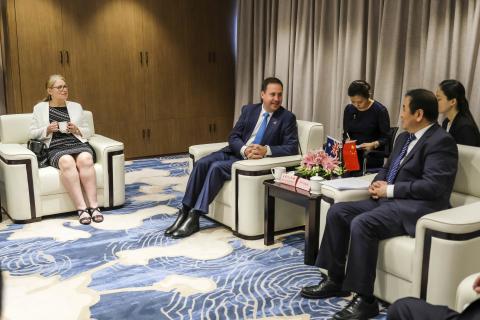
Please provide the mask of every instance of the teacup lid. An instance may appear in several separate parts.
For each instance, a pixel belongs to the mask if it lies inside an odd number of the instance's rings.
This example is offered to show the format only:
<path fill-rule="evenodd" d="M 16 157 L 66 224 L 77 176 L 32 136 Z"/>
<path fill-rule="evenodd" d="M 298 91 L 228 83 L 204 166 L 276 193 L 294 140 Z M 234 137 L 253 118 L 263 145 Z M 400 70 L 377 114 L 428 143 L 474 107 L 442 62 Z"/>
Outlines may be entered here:
<path fill-rule="evenodd" d="M 318 181 L 322 181 L 325 180 L 323 177 L 319 176 L 314 176 L 310 177 L 310 180 Z"/>

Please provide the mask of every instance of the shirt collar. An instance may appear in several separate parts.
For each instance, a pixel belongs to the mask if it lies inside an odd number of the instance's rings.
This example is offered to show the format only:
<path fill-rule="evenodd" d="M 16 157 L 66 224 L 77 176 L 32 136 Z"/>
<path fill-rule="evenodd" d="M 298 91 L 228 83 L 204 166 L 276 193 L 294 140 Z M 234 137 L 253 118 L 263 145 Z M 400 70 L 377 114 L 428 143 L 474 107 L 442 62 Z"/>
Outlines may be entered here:
<path fill-rule="evenodd" d="M 260 114 L 261 116 L 265 113 L 268 113 L 269 115 L 269 117 L 271 117 L 273 113 L 274 112 L 267 112 L 265 109 L 263 103 L 262 105 L 262 110 Z"/>
<path fill-rule="evenodd" d="M 433 123 L 429 125 L 428 126 L 421 129 L 414 133 L 415 136 L 417 141 L 424 135 L 426 131 L 434 125 L 434 123 Z"/>

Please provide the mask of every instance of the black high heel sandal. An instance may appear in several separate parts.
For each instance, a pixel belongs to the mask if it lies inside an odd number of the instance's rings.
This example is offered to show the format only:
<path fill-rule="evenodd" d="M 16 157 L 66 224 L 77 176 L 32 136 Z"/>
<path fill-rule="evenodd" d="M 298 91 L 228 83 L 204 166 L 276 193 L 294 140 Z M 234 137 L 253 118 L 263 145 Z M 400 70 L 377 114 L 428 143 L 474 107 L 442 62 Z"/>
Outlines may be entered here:
<path fill-rule="evenodd" d="M 89 209 L 91 218 L 95 223 L 100 223 L 104 221 L 104 218 L 99 208 L 97 207 L 95 208 L 91 208 Z"/>
<path fill-rule="evenodd" d="M 81 210 L 77 210 L 77 211 L 79 218 L 79 222 L 83 225 L 88 225 L 90 224 L 92 219 L 91 218 L 90 213 L 88 209 L 79 209 Z"/>

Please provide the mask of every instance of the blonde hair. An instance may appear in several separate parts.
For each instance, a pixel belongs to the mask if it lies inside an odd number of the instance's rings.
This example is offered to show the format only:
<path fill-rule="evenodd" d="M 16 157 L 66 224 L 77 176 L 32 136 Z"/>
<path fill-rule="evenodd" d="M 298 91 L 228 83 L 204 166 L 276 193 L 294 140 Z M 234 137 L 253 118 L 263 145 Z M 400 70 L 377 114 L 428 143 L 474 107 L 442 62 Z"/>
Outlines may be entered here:
<path fill-rule="evenodd" d="M 58 74 L 53 74 L 55 75 L 50 75 L 45 85 L 46 89 L 52 88 L 56 81 L 61 80 L 65 82 L 66 82 L 64 77 L 63 76 Z M 42 101 L 47 102 L 51 100 L 51 96 L 49 93 L 44 99 L 44 100 Z"/>

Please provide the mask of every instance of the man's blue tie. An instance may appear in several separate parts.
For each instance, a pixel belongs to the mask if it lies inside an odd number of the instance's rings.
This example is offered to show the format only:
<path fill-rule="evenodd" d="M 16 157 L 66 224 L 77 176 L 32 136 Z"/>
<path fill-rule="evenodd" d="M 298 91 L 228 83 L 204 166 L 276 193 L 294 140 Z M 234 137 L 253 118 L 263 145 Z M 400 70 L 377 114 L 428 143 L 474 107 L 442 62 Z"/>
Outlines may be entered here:
<path fill-rule="evenodd" d="M 261 142 L 266 130 L 268 121 L 269 113 L 265 112 L 262 116 L 263 116 L 263 119 L 261 124 L 252 144 L 258 144 Z"/>
<path fill-rule="evenodd" d="M 399 155 L 395 159 L 392 163 L 389 169 L 387 176 L 387 183 L 392 185 L 394 181 L 399 170 L 402 159 L 404 158 L 407 152 L 409 144 L 414 140 L 417 138 L 414 134 L 410 134 L 405 143 Z"/>

